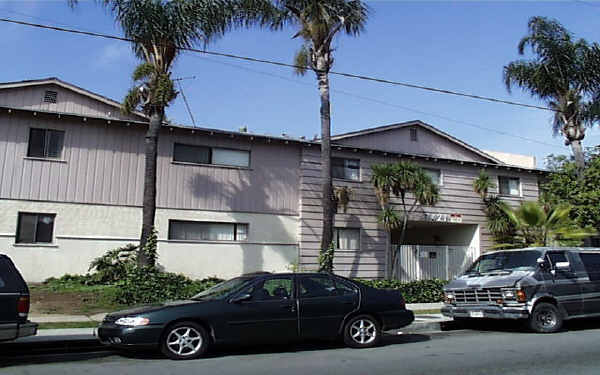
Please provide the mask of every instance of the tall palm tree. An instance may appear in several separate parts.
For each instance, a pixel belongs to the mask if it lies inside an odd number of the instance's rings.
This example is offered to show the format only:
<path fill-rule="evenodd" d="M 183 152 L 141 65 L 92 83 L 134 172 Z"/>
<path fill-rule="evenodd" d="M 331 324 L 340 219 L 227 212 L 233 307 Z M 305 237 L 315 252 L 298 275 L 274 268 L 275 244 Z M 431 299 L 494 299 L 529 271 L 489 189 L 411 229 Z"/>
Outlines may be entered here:
<path fill-rule="evenodd" d="M 403 244 L 406 236 L 407 225 L 411 215 L 418 206 L 433 206 L 439 201 L 439 191 L 438 187 L 419 165 L 406 161 L 401 161 L 394 164 L 381 164 L 372 166 L 372 173 L 371 182 L 374 186 L 377 197 L 382 210 L 379 220 L 387 231 L 400 230 L 399 244 Z M 397 259 L 397 249 L 389 248 L 390 271 L 392 276 L 396 275 Z M 400 200 L 399 205 L 401 209 L 400 215 L 395 211 L 390 198 L 392 194 Z"/>
<path fill-rule="evenodd" d="M 253 4 L 253 0 L 96 0 L 112 12 L 126 38 L 133 40 L 132 47 L 135 54 L 142 62 L 133 73 L 134 84 L 122 103 L 122 108 L 125 113 L 140 109 L 150 118 L 145 137 L 145 159 L 143 205 L 143 220 L 137 261 L 140 266 L 148 265 L 151 261 L 143 250 L 153 230 L 156 207 L 156 177 L 158 137 L 165 118 L 165 108 L 175 99 L 177 95 L 171 75 L 173 64 L 181 52 L 181 48 L 189 48 L 199 43 L 205 46 L 228 31 L 234 25 L 253 22 L 252 19 L 245 19 L 246 15 L 258 18 L 257 14 L 251 10 L 244 14 L 240 11 L 245 4 Z M 67 0 L 73 7 L 79 0 Z"/>
<path fill-rule="evenodd" d="M 351 36 L 357 36 L 363 30 L 367 20 L 368 9 L 364 1 L 358 0 L 274 0 L 272 3 L 276 10 L 272 24 L 273 28 L 278 29 L 286 25 L 290 25 L 299 29 L 293 38 L 300 37 L 304 42 L 295 57 L 296 73 L 303 75 L 310 69 L 315 72 L 320 93 L 321 107 L 320 111 L 321 125 L 321 157 L 323 224 L 321 242 L 321 251 L 327 250 L 333 239 L 333 226 L 335 211 L 335 198 L 332 184 L 331 167 L 331 148 L 330 143 L 331 123 L 329 79 L 329 72 L 334 62 L 332 43 L 335 36 L 342 32 Z"/>
<path fill-rule="evenodd" d="M 515 84 L 544 102 L 555 111 L 553 119 L 553 130 L 555 135 L 562 134 L 565 139 L 565 144 L 571 146 L 580 175 L 585 165 L 581 142 L 585 136 L 585 128 L 597 121 L 600 107 L 598 93 L 598 54 L 599 48 L 597 44 L 591 45 L 583 39 L 574 40 L 570 32 L 555 20 L 550 20 L 544 17 L 532 17 L 528 24 L 528 34 L 519 41 L 518 49 L 519 55 L 524 55 L 526 47 L 530 47 L 534 55 L 533 59 L 513 61 L 504 67 L 504 79 L 508 92 Z"/>

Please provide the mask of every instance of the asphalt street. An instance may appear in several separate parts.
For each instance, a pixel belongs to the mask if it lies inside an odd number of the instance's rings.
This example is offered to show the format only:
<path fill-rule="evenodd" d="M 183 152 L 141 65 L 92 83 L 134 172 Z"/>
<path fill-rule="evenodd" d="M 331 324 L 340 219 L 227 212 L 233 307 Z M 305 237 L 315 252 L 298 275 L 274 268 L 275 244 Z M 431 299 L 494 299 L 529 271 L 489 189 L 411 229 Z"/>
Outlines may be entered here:
<path fill-rule="evenodd" d="M 0 359 L 0 374 L 21 375 L 88 374 L 92 375 L 109 374 L 200 374 L 246 375 L 283 374 L 290 375 L 309 374 L 313 375 L 324 374 L 372 375 L 381 374 L 439 374 L 450 375 L 487 374 L 600 374 L 600 368 L 600 322 L 570 324 L 568 331 L 547 335 L 523 332 L 513 325 L 490 328 L 478 326 L 458 331 L 414 334 L 406 333 L 395 336 L 387 336 L 381 347 L 359 350 L 346 348 L 338 344 L 322 343 L 252 347 L 220 348 L 211 352 L 208 358 L 191 361 L 170 361 L 152 353 L 131 355 L 108 352 L 30 356 L 26 355 Z"/>

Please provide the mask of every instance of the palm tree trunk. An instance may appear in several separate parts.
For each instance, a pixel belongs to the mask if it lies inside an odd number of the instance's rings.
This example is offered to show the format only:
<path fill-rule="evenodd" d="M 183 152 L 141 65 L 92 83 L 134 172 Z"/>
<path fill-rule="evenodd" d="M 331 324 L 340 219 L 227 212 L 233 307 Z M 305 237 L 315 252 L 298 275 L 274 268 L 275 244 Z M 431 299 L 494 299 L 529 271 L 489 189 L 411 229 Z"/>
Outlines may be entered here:
<path fill-rule="evenodd" d="M 580 140 L 571 140 L 570 143 L 575 160 L 576 167 L 577 171 L 577 174 L 579 178 L 583 177 L 583 172 L 585 168 L 585 162 L 583 150 Z"/>
<path fill-rule="evenodd" d="M 156 182 L 157 158 L 158 136 L 164 117 L 164 107 L 156 107 L 151 114 L 148 129 L 145 138 L 145 160 L 144 181 L 143 204 L 143 218 L 140 245 L 137 255 L 137 262 L 140 267 L 149 265 L 150 261 L 147 256 L 142 250 L 152 232 L 154 226 L 156 206 Z"/>
<path fill-rule="evenodd" d="M 408 215 L 404 213 L 402 221 L 402 224 L 398 246 L 402 246 L 404 244 L 405 240 L 408 220 Z M 393 247 L 392 250 L 392 255 L 391 259 L 392 263 L 391 267 L 392 273 L 392 278 L 396 278 L 397 276 L 397 266 L 398 248 L 394 249 Z"/>
<path fill-rule="evenodd" d="M 330 115 L 330 104 L 329 81 L 327 72 L 319 71 L 317 75 L 321 101 L 320 115 L 321 119 L 321 164 L 323 220 L 321 243 L 321 252 L 327 251 L 333 240 L 334 210 L 334 196 L 332 183 L 331 164 L 331 133 L 330 128 L 331 124 Z"/>

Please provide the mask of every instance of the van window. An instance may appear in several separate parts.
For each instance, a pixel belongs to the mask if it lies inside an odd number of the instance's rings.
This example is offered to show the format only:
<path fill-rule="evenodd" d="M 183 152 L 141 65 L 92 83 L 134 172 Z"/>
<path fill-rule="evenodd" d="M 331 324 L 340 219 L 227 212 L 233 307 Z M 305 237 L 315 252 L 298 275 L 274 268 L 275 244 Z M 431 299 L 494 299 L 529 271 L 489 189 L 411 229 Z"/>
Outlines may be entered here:
<path fill-rule="evenodd" d="M 568 262 L 568 260 L 565 253 L 563 252 L 549 252 L 548 254 L 547 252 L 548 258 L 549 258 L 552 265 L 553 266 L 554 266 L 559 262 Z"/>
<path fill-rule="evenodd" d="M 589 276 L 590 281 L 596 281 L 600 280 L 600 253 L 596 253 L 580 252 L 579 255 L 585 268 L 585 269 Z"/>

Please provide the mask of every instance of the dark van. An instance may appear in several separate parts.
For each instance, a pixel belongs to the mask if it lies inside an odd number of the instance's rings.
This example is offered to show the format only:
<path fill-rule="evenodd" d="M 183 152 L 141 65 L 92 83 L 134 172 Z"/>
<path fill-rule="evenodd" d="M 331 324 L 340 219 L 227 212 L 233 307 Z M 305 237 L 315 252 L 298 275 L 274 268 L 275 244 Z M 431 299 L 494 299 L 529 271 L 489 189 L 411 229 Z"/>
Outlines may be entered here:
<path fill-rule="evenodd" d="M 455 319 L 473 319 L 482 318 L 505 319 L 524 319 L 533 331 L 544 333 L 556 332 L 561 329 L 564 320 L 576 318 L 600 316 L 600 248 L 551 248 L 547 247 L 497 251 L 484 254 L 462 275 L 451 282 L 444 288 L 445 303 L 441 313 Z"/>
<path fill-rule="evenodd" d="M 13 340 L 22 337 L 35 335 L 37 331 L 37 324 L 29 322 L 27 319 L 30 305 L 30 297 L 27 285 L 13 263 L 7 256 L 0 254 L 0 341 L 4 341 Z"/>

